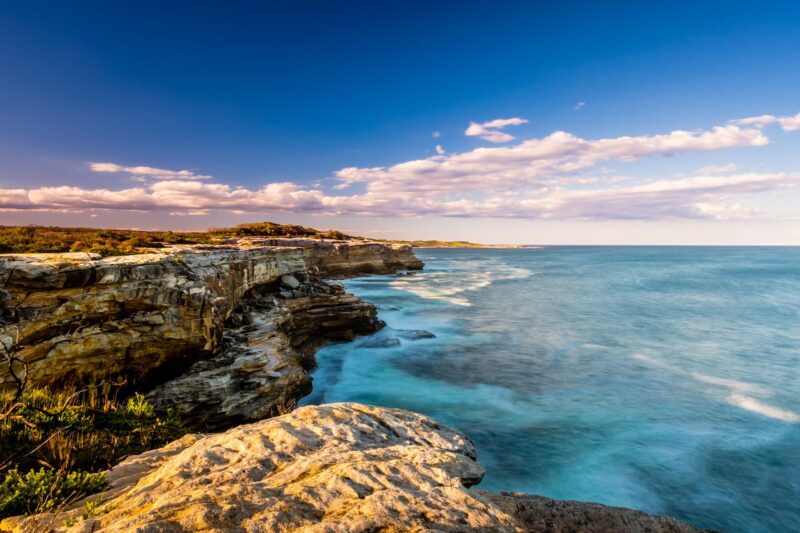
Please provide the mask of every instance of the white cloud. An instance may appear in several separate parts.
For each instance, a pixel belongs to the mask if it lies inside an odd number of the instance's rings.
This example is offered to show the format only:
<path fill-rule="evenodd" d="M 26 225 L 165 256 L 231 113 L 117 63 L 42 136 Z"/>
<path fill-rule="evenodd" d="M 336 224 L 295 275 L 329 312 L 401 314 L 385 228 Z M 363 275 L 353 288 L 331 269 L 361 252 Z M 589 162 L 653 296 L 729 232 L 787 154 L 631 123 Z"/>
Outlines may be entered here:
<path fill-rule="evenodd" d="M 464 132 L 466 136 L 476 136 L 484 140 L 494 143 L 504 143 L 513 140 L 515 137 L 499 130 L 508 126 L 516 126 L 528 123 L 527 119 L 516 117 L 505 119 L 496 119 L 482 123 L 470 122 L 469 126 Z"/>
<path fill-rule="evenodd" d="M 785 117 L 782 117 L 778 119 L 781 126 L 785 131 L 790 132 L 800 130 L 800 112 L 797 115 Z"/>
<path fill-rule="evenodd" d="M 441 137 L 441 132 L 439 131 L 435 131 L 432 133 L 432 137 L 434 138 L 438 138 Z"/>
<path fill-rule="evenodd" d="M 586 140 L 564 132 L 556 132 L 544 138 L 527 140 L 513 146 L 479 148 L 466 152 L 401 163 L 390 167 L 343 168 L 334 175 L 345 185 L 365 183 L 368 191 L 376 193 L 409 191 L 445 194 L 455 194 L 479 190 L 517 190 L 521 188 L 545 186 L 552 178 L 590 168 L 604 161 L 631 161 L 653 155 L 672 155 L 685 152 L 704 152 L 739 146 L 762 146 L 770 141 L 758 129 L 744 129 L 732 124 L 699 132 L 678 131 L 660 135 Z"/>
<path fill-rule="evenodd" d="M 573 106 L 573 110 L 577 111 L 580 110 L 586 106 L 586 102 L 582 101 L 579 102 Z"/>
<path fill-rule="evenodd" d="M 506 193 L 498 192 L 490 193 L 479 199 L 457 198 L 450 199 L 407 191 L 402 194 L 367 193 L 347 196 L 332 196 L 318 190 L 310 190 L 291 183 L 273 183 L 259 189 L 234 188 L 228 185 L 178 181 L 163 181 L 144 187 L 115 191 L 103 189 L 82 189 L 75 187 L 44 187 L 20 192 L 0 189 L 0 207 L 22 209 L 76 210 L 83 209 L 163 210 L 173 214 L 201 214 L 215 209 L 241 212 L 285 211 L 337 215 L 406 216 L 430 215 L 470 217 L 474 216 L 561 219 L 750 218 L 755 212 L 737 203 L 729 205 L 724 201 L 731 196 L 762 192 L 800 186 L 800 174 L 773 174 L 745 174 L 730 176 L 698 176 L 676 180 L 663 180 L 625 187 L 609 186 L 590 189 L 546 188 L 535 191 Z"/>
<path fill-rule="evenodd" d="M 348 167 L 335 172 L 336 186 L 324 188 L 287 182 L 274 182 L 252 189 L 192 179 L 167 179 L 169 172 L 185 178 L 188 171 L 155 171 L 151 167 L 125 167 L 111 163 L 94 164 L 95 171 L 136 173 L 145 168 L 147 176 L 162 176 L 122 190 L 80 188 L 72 186 L 52 186 L 27 189 L 0 189 L 0 209 L 76 210 L 97 209 L 160 211 L 177 215 L 201 215 L 217 209 L 236 213 L 299 212 L 328 215 L 503 217 L 566 219 L 752 218 L 763 215 L 743 204 L 743 196 L 791 188 L 800 188 L 800 173 L 733 173 L 735 165 L 702 168 L 695 176 L 673 179 L 637 179 L 610 172 L 604 163 L 632 161 L 646 157 L 671 156 L 693 152 L 711 152 L 734 147 L 760 147 L 770 142 L 762 130 L 751 125 L 729 124 L 702 131 L 677 131 L 655 135 L 629 136 L 589 140 L 562 131 L 502 147 L 482 147 L 461 153 L 447 153 L 437 144 L 437 155 L 384 167 Z M 484 124 L 510 125 L 524 119 L 502 119 Z M 349 187 L 358 184 L 357 192 L 346 192 Z"/>
<path fill-rule="evenodd" d="M 734 163 L 724 165 L 713 165 L 702 167 L 696 171 L 699 174 L 718 174 L 729 173 L 735 171 L 737 167 Z"/>
<path fill-rule="evenodd" d="M 790 116 L 760 115 L 731 121 L 730 123 L 742 126 L 752 126 L 760 128 L 778 123 L 784 131 L 791 132 L 800 130 L 800 112 L 796 115 Z"/>
<path fill-rule="evenodd" d="M 529 123 L 527 119 L 517 117 L 506 119 L 496 119 L 489 121 L 483 123 L 482 126 L 486 128 L 496 129 L 503 128 L 507 126 L 515 126 L 524 124 Z"/>
<path fill-rule="evenodd" d="M 138 181 L 142 181 L 147 178 L 159 180 L 204 180 L 211 179 L 211 176 L 205 175 L 200 175 L 188 170 L 169 170 L 146 166 L 124 166 L 113 163 L 102 163 L 96 162 L 89 164 L 90 169 L 95 172 L 102 173 L 124 173 L 129 175 Z"/>

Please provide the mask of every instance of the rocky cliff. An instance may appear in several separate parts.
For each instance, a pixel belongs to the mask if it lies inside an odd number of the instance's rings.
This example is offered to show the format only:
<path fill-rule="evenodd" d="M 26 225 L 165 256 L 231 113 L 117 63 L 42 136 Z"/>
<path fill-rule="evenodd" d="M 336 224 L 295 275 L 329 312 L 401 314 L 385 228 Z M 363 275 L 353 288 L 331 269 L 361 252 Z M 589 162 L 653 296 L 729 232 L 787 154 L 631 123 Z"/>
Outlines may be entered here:
<path fill-rule="evenodd" d="M 417 413 L 352 404 L 338 404 L 301 408 L 275 418 L 262 419 L 291 410 L 295 400 L 310 391 L 315 348 L 332 340 L 346 340 L 382 327 L 374 307 L 322 278 L 422 268 L 410 248 L 376 243 L 284 239 L 243 241 L 227 247 L 176 247 L 162 253 L 106 258 L 80 254 L 0 256 L 0 340 L 26 361 L 28 382 L 36 386 L 125 378 L 160 408 L 179 407 L 190 425 L 207 432 L 259 420 L 221 433 L 189 435 L 165 447 L 126 459 L 107 473 L 109 487 L 89 513 L 81 501 L 65 512 L 7 519 L 0 523 L 0 531 L 144 532 L 149 531 L 484 531 L 689 533 L 696 529 L 672 519 L 593 504 L 557 501 L 524 494 L 495 494 L 470 488 L 484 476 L 473 446 L 465 436 Z M 0 385 L 11 383 L 5 367 L 0 372 Z"/>
<path fill-rule="evenodd" d="M 251 301 L 257 301 L 262 309 L 268 307 L 282 337 L 279 341 L 302 352 L 325 338 L 348 338 L 357 333 L 371 331 L 380 326 L 374 308 L 321 281 L 319 277 L 391 272 L 403 268 L 421 268 L 422 264 L 413 254 L 410 247 L 358 241 L 347 242 L 304 239 L 277 239 L 269 240 L 243 240 L 232 246 L 177 246 L 160 253 L 104 258 L 87 254 L 37 254 L 0 256 L 0 340 L 13 347 L 27 364 L 30 385 L 80 384 L 105 379 L 126 379 L 129 384 L 158 383 L 185 371 L 194 363 L 220 351 L 225 322 L 242 315 L 239 311 Z M 7 372 L 0 371 L 0 385 L 9 383 L 11 378 Z M 283 362 L 288 364 L 286 350 L 279 350 Z M 245 369 L 252 372 L 255 362 Z M 273 366 L 268 372 L 279 372 Z"/>
<path fill-rule="evenodd" d="M 516 494 L 494 494 L 469 488 L 480 481 L 484 472 L 476 460 L 475 448 L 465 436 L 423 416 L 405 411 L 352 404 L 333 404 L 300 408 L 289 414 L 208 436 L 190 435 L 161 449 L 129 458 L 108 473 L 110 486 L 93 515 L 84 518 L 82 502 L 76 503 L 72 512 L 6 520 L 0 528 L 24 533 L 35 528 L 77 532 L 126 532 L 169 531 L 182 532 L 279 531 L 359 532 L 394 531 L 607 532 L 691 533 L 699 530 L 670 518 L 653 516 L 637 511 Z"/>

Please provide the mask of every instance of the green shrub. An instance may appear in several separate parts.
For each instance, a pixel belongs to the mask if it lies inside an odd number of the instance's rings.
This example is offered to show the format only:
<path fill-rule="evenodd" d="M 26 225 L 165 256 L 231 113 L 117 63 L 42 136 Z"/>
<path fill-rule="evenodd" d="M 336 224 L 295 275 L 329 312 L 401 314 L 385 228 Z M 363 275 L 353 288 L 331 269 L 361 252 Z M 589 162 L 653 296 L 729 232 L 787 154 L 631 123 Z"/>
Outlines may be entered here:
<path fill-rule="evenodd" d="M 79 498 L 102 489 L 104 481 L 97 472 L 111 467 L 123 457 L 165 445 L 186 433 L 177 410 L 159 414 L 143 395 L 137 394 L 123 401 L 117 400 L 115 390 L 107 385 L 71 393 L 64 391 L 54 392 L 46 388 L 25 390 L 16 401 L 10 393 L 0 396 L 0 518 L 21 513 L 45 511 L 66 501 Z"/>
<path fill-rule="evenodd" d="M 65 472 L 52 469 L 42 468 L 38 470 L 31 470 L 23 474 L 15 468 L 6 473 L 0 485 L 0 517 L 50 511 L 65 503 L 78 500 L 90 494 L 98 492 L 106 487 L 106 481 L 104 475 L 100 473 L 90 473 L 82 471 Z"/>
<path fill-rule="evenodd" d="M 154 416 L 154 407 L 150 403 L 146 401 L 145 396 L 136 392 L 133 397 L 129 398 L 125 406 L 124 414 L 134 418 L 146 418 Z"/>

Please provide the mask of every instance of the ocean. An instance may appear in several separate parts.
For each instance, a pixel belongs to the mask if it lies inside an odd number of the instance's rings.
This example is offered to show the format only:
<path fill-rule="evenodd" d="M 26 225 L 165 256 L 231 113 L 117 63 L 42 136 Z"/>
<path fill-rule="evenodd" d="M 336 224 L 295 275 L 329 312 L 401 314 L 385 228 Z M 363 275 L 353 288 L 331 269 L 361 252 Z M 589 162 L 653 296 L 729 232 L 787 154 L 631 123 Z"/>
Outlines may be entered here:
<path fill-rule="evenodd" d="M 409 275 L 361 277 L 343 282 L 349 291 L 375 304 L 388 327 L 374 335 L 324 348 L 318 353 L 313 392 L 303 403 L 353 401 L 422 412 L 466 433 L 478 447 L 479 461 L 487 470 L 481 489 L 529 492 L 554 498 L 599 502 L 673 516 L 700 526 L 729 532 L 796 531 L 800 523 L 800 248 L 742 247 L 544 247 L 520 249 L 417 249 L 417 255 L 426 262 L 426 270 Z"/>

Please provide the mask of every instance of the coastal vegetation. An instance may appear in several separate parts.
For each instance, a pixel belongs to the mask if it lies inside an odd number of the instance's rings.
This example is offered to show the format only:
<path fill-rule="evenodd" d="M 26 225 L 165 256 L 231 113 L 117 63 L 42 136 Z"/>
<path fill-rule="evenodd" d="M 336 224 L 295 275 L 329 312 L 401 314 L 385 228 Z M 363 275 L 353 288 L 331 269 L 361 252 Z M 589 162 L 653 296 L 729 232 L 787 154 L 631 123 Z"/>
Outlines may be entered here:
<path fill-rule="evenodd" d="M 178 412 L 156 413 L 153 407 L 140 394 L 124 399 L 118 399 L 119 385 L 105 384 L 74 391 L 55 391 L 48 388 L 39 388 L 3 393 L 0 397 L 0 506 L 0 517 L 50 511 L 102 490 L 107 485 L 102 472 L 126 456 L 159 447 L 185 434 Z"/>
<path fill-rule="evenodd" d="M 228 239 L 244 237 L 300 237 L 320 239 L 346 239 L 351 237 L 341 232 L 333 230 L 322 230 L 296 225 L 280 224 L 269 222 L 261 222 L 238 225 L 232 228 L 217 228 L 202 232 L 149 231 L 124 229 L 67 228 L 48 226 L 0 226 L 0 253 L 45 253 L 88 252 L 101 254 L 102 256 L 135 254 L 147 249 L 162 248 L 167 245 L 184 244 L 222 244 Z"/>
<path fill-rule="evenodd" d="M 360 238 L 335 230 L 323 230 L 297 225 L 268 222 L 262 222 L 241 224 L 230 228 L 213 228 L 206 231 L 187 232 L 173 231 L 152 231 L 125 229 L 72 228 L 48 226 L 0 226 L 0 253 L 50 253 L 83 252 L 95 253 L 106 256 L 135 254 L 172 245 L 191 244 L 224 244 L 232 239 L 245 238 L 303 238 L 343 240 Z M 467 241 L 417 240 L 413 241 L 373 239 L 378 242 L 409 245 L 415 247 L 462 248 L 511 247 L 480 244 Z"/>

